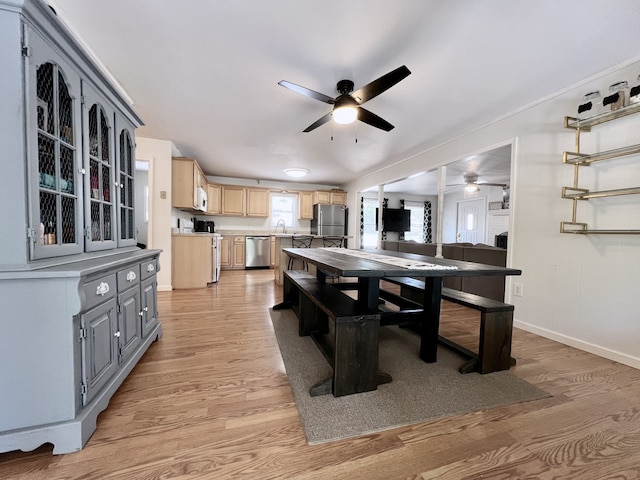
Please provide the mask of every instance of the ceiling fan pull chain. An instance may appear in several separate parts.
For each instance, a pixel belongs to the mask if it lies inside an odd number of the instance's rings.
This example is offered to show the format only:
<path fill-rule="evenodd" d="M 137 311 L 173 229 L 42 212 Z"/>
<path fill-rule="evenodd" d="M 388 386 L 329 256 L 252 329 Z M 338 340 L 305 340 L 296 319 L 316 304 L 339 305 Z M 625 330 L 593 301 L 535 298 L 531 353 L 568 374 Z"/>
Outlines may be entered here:
<path fill-rule="evenodd" d="M 333 133 L 333 122 L 331 122 L 331 140 L 332 142 L 334 138 Z"/>
<path fill-rule="evenodd" d="M 358 141 L 358 126 L 356 122 L 355 129 L 356 129 L 355 142 L 357 145 Z"/>

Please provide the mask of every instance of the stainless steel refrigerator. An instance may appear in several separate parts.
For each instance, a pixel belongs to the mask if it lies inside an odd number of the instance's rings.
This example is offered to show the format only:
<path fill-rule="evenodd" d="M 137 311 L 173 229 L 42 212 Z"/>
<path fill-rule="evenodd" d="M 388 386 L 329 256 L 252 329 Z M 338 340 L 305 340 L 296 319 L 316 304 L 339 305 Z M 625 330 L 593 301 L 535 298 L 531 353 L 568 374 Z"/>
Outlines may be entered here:
<path fill-rule="evenodd" d="M 329 205 L 315 204 L 313 207 L 313 218 L 311 221 L 311 233 L 315 235 L 332 236 L 344 236 L 347 232 L 347 217 L 348 209 L 342 205 Z"/>

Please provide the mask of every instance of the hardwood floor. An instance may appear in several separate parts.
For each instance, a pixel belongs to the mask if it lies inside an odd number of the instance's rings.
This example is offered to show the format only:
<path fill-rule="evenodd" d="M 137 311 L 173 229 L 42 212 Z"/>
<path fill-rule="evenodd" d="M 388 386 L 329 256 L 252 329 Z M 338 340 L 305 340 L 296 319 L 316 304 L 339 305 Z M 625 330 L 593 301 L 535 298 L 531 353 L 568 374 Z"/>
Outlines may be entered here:
<path fill-rule="evenodd" d="M 551 398 L 438 420 L 344 441 L 315 446 L 306 445 L 267 309 L 279 301 L 280 293 L 273 281 L 273 271 L 224 271 L 219 284 L 206 289 L 159 293 L 159 307 L 165 336 L 153 345 L 113 398 L 108 409 L 99 416 L 97 430 L 81 452 L 53 457 L 50 444 L 32 452 L 0 453 L 0 479 L 289 479 L 541 479 L 640 479 L 640 371 L 519 330 L 514 331 L 513 352 L 519 363 L 511 371 L 552 394 Z M 456 305 L 444 304 L 442 322 L 442 333 L 474 348 L 477 313 Z"/>

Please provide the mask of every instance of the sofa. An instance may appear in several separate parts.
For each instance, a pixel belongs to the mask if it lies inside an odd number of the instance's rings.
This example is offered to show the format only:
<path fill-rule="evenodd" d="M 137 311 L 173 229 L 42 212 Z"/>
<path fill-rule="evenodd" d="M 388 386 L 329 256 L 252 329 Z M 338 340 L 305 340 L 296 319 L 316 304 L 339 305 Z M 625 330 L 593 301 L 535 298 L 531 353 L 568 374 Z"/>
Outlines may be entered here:
<path fill-rule="evenodd" d="M 461 243 L 442 244 L 442 254 L 444 258 L 506 267 L 506 259 L 507 249 L 481 244 Z M 504 301 L 505 283 L 505 276 L 481 277 L 444 277 L 443 286 L 449 288 L 475 294 L 500 301 Z M 436 255 L 436 244 L 428 244 L 411 241 L 391 241 L 383 240 L 381 246 L 385 250 L 424 255 L 432 257 Z"/>

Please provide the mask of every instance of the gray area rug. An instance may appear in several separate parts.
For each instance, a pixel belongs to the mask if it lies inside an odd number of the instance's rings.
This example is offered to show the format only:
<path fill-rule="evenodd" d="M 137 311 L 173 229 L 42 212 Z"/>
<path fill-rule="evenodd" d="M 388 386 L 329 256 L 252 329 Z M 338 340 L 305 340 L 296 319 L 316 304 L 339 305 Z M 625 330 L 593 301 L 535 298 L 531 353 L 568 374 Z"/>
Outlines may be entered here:
<path fill-rule="evenodd" d="M 331 368 L 310 337 L 299 337 L 297 316 L 290 310 L 270 310 L 272 321 L 290 384 L 292 388 L 307 442 L 313 445 L 362 435 L 464 413 L 549 397 L 548 393 L 505 371 L 482 375 L 475 373 L 461 375 L 457 369 L 465 359 L 446 349 L 439 347 L 437 364 L 426 364 L 418 358 L 419 337 L 411 332 L 395 327 L 383 327 L 380 331 L 379 367 L 381 371 L 390 374 L 393 379 L 391 383 L 380 385 L 376 391 L 338 397 L 331 395 L 312 397 L 308 393 L 311 386 L 331 375 Z"/>

